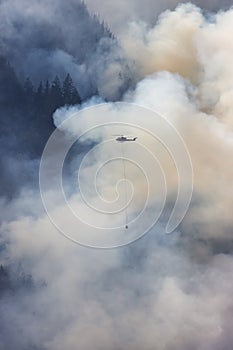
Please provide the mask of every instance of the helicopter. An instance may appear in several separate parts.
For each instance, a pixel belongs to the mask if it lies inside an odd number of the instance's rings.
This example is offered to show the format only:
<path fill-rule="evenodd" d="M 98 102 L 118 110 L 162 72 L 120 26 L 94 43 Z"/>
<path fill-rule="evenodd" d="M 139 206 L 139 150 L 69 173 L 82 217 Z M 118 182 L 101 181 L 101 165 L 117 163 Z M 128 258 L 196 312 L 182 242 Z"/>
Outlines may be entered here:
<path fill-rule="evenodd" d="M 123 135 L 115 135 L 113 136 L 118 136 L 116 139 L 116 141 L 121 142 L 134 142 L 136 141 L 138 137 L 131 138 Z"/>

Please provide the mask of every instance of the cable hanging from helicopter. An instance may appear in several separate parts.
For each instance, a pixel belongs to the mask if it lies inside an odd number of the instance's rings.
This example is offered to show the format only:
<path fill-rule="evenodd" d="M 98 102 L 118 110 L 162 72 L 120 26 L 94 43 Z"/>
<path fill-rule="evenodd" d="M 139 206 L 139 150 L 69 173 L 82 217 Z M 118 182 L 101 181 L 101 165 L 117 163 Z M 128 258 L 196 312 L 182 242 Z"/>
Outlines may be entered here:
<path fill-rule="evenodd" d="M 128 142 L 134 142 L 139 138 L 137 137 L 129 137 L 122 135 L 112 135 L 118 137 L 115 139 L 117 142 L 122 144 L 122 157 L 123 169 L 123 173 L 125 184 L 125 201 L 126 205 L 125 210 L 125 229 L 127 229 L 129 228 L 128 223 L 128 210 L 127 206 L 128 198 L 127 189 L 127 185 L 126 180 L 127 182 L 126 175 L 126 168 L 124 154 L 123 143 Z"/>

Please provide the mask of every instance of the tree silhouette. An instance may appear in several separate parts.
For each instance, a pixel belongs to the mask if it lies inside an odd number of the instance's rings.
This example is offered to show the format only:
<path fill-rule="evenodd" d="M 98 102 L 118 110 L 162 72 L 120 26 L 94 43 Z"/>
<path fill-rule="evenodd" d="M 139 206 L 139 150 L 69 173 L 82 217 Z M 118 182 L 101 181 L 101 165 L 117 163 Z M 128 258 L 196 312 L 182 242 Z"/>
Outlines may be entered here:
<path fill-rule="evenodd" d="M 61 84 L 60 80 L 58 76 L 56 76 L 52 83 L 50 90 L 50 98 L 49 100 L 51 108 L 51 112 L 52 114 L 55 110 L 63 105 L 63 101 L 62 94 Z"/>
<path fill-rule="evenodd" d="M 35 98 L 34 99 L 35 103 L 35 107 L 37 111 L 41 113 L 42 112 L 44 111 L 44 91 L 43 84 L 41 81 L 40 83 L 35 94 Z"/>
<path fill-rule="evenodd" d="M 70 105 L 77 104 L 81 103 L 81 99 L 79 94 L 73 83 L 72 79 L 69 73 L 68 73 L 63 83 L 62 96 L 63 94 L 63 101 L 65 105 Z"/>

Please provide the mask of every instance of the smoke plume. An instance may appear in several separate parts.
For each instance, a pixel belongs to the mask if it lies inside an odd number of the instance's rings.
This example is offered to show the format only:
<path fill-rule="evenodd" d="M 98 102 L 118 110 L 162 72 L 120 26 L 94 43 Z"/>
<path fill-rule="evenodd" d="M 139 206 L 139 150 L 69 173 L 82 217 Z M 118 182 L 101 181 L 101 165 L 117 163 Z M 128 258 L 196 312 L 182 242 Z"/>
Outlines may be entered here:
<path fill-rule="evenodd" d="M 233 175 L 232 158 L 233 146 L 232 87 L 233 73 L 231 61 L 233 50 L 232 32 L 233 28 L 233 9 L 225 10 L 228 2 L 221 4 L 222 11 L 214 13 L 220 6 L 220 2 L 198 2 L 200 8 L 192 4 L 180 4 L 176 7 L 178 1 L 168 1 L 162 4 L 148 1 L 143 5 L 136 1 L 120 2 L 117 14 L 113 2 L 87 1 L 89 8 L 100 12 L 119 34 L 121 49 L 117 45 L 104 56 L 97 50 L 98 56 L 83 58 L 83 62 L 95 61 L 95 74 L 104 78 L 98 80 L 101 91 L 110 91 L 110 97 L 123 95 L 119 101 L 160 113 L 177 131 L 185 142 L 193 164 L 194 184 L 193 198 L 187 214 L 182 222 L 171 235 L 164 235 L 164 223 L 169 215 L 177 186 L 177 179 L 172 162 L 159 144 L 152 144 L 149 136 L 139 131 L 139 138 L 160 160 L 166 175 L 169 198 L 164 216 L 147 234 L 130 245 L 110 250 L 97 250 L 83 247 L 73 243 L 58 232 L 45 213 L 38 189 L 27 175 L 27 186 L 22 186 L 17 197 L 9 200 L 1 199 L 1 246 L 0 265 L 7 266 L 7 272 L 0 269 L 0 307 L 1 313 L 0 330 L 0 349 L 87 350 L 95 349 L 128 350 L 150 349 L 179 350 L 195 349 L 206 350 L 232 349 L 233 341 L 231 326 L 233 319 L 233 305 L 232 300 L 233 246 L 232 242 L 233 222 L 232 214 L 233 198 L 232 179 Z M 32 47 L 36 34 L 30 35 L 26 22 L 31 21 L 51 23 L 56 19 L 60 23 L 69 53 L 61 53 L 54 42 L 62 39 L 51 37 L 51 43 L 56 46 L 51 56 L 44 59 L 57 65 L 60 58 L 62 62 L 71 62 L 74 36 L 73 23 L 62 17 L 62 10 L 74 7 L 74 2 L 61 3 L 57 15 L 53 10 L 53 4 L 48 1 L 25 8 L 12 0 L 0 2 L 7 19 L 19 16 L 19 27 L 26 30 L 15 48 L 20 47 L 20 54 L 9 53 L 12 58 L 21 62 L 26 44 Z M 81 106 L 64 107 L 56 111 L 53 119 L 66 143 L 76 131 L 75 124 L 66 129 L 64 122 L 76 112 L 83 113 L 89 108 L 104 101 L 101 97 L 94 97 Z M 90 139 L 84 137 L 75 147 L 76 158 L 68 164 L 68 172 L 73 170 L 91 148 L 97 145 L 113 132 L 106 129 L 96 130 Z M 51 176 L 46 183 L 46 194 L 53 206 L 56 216 L 62 218 L 66 213 Z M 108 166 L 100 187 L 104 190 L 107 184 L 107 194 L 114 192 L 113 183 L 119 172 L 118 165 Z M 93 166 L 101 164 L 105 156 L 97 150 L 84 168 L 87 184 L 92 175 Z M 72 193 L 74 179 L 68 173 L 63 185 L 70 194 L 71 201 L 80 211 L 84 210 L 80 198 Z M 136 196 L 135 206 L 141 205 L 144 189 L 133 169 L 128 167 L 129 175 L 136 184 Z M 123 79 L 124 87 L 119 95 L 119 70 L 130 69 L 131 79 Z M 6 30 L 4 42 L 12 49 L 15 45 L 9 45 L 9 37 L 17 42 L 16 27 Z M 5 166 L 10 167 L 15 180 L 26 166 L 8 162 Z M 106 104 L 106 110 L 118 114 L 117 104 L 111 103 Z M 30 62 L 41 56 L 38 50 L 34 57 L 30 48 Z M 156 199 L 156 173 L 151 192 Z M 29 160 L 27 169 L 36 169 L 35 161 Z M 115 148 L 110 146 L 106 151 L 111 155 Z M 106 60 L 111 63 L 108 69 L 104 69 Z M 88 120 L 82 126 L 84 131 L 89 125 Z M 113 218 L 106 216 L 105 221 L 111 223 Z M 82 225 L 75 227 L 77 232 L 82 230 Z M 159 14 L 165 7 L 173 8 Z M 124 21 L 130 11 L 132 17 Z M 83 233 L 88 236 L 90 232 L 86 229 Z M 72 37 L 67 38 L 69 29 Z"/>

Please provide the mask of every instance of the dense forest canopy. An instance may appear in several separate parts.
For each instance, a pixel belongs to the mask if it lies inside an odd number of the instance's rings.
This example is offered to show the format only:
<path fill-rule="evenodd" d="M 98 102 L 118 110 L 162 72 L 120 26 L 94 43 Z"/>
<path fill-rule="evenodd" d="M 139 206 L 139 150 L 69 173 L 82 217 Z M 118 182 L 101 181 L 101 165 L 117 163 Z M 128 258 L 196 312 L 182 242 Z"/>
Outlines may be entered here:
<path fill-rule="evenodd" d="M 72 78 L 68 72 L 63 82 L 56 75 L 52 81 L 40 82 L 36 87 L 28 76 L 23 83 L 19 81 L 13 68 L 5 58 L 0 57 L 0 99 L 1 109 L 0 113 L 1 119 L 1 138 L 6 138 L 15 140 L 12 136 L 16 131 L 18 135 L 17 143 L 12 143 L 8 141 L 12 151 L 14 150 L 27 152 L 31 155 L 38 156 L 41 152 L 50 133 L 54 130 L 54 126 L 52 122 L 52 116 L 56 109 L 65 105 L 73 105 L 81 103 L 81 98 L 78 91 L 73 82 Z M 27 131 L 25 137 L 25 127 Z M 31 146 L 28 148 L 28 143 Z"/>

